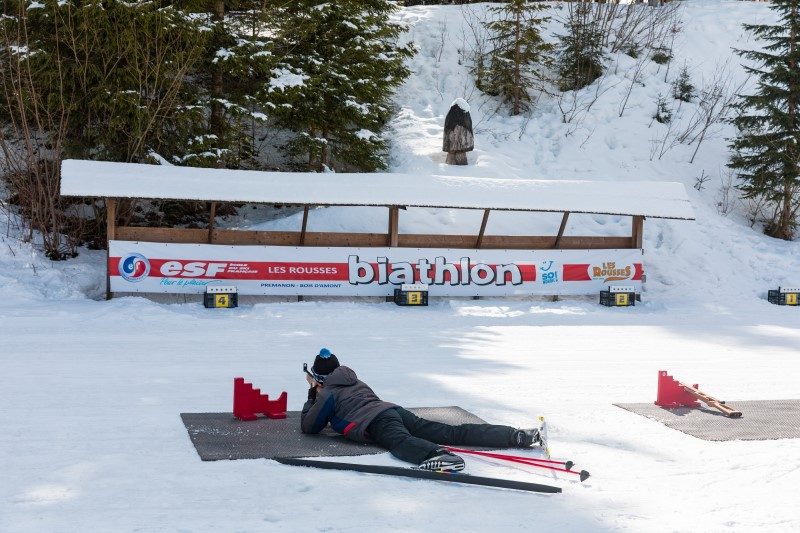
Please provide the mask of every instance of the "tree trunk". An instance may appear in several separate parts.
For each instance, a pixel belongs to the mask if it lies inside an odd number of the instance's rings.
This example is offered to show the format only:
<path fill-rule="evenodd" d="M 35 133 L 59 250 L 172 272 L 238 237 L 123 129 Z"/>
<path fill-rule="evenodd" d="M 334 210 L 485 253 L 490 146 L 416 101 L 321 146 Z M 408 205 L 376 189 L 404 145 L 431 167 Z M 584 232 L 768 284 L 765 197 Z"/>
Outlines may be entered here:
<path fill-rule="evenodd" d="M 328 165 L 329 147 L 326 141 L 322 146 L 322 150 L 320 159 L 320 163 L 319 170 L 320 172 L 324 171 L 324 167 Z M 327 133 L 323 128 L 322 135 L 322 139 L 327 141 Z"/>
<path fill-rule="evenodd" d="M 520 19 L 521 15 L 519 12 L 516 14 L 515 35 L 514 83 L 514 102 L 513 104 L 512 115 L 516 116 L 520 114 L 520 101 L 521 97 L 520 92 L 521 77 L 520 42 L 520 29 L 521 23 Z"/>
<path fill-rule="evenodd" d="M 786 154 L 787 160 L 784 171 L 784 185 L 782 197 L 783 205 L 779 225 L 779 229 L 784 239 L 789 240 L 793 238 L 793 218 L 792 213 L 793 185 L 798 176 L 797 147 L 791 142 Z M 797 37 L 793 22 L 797 20 L 797 4 L 793 2 L 789 19 L 792 23 L 790 25 L 789 48 L 787 52 L 790 72 L 794 72 L 797 67 L 794 59 L 797 48 Z M 800 87 L 789 85 L 788 90 L 788 127 L 790 134 L 797 134 L 797 98 Z"/>
<path fill-rule="evenodd" d="M 212 100 L 211 106 L 210 127 L 211 133 L 217 136 L 218 140 L 222 139 L 224 135 L 224 127 L 223 106 L 220 101 L 222 99 L 224 90 L 221 66 L 221 62 L 218 62 L 212 66 L 211 92 Z M 213 0 L 212 11 L 212 21 L 216 24 L 224 24 L 224 17 L 225 13 L 224 4 L 224 0 Z M 224 167 L 222 159 L 218 158 L 216 165 L 218 169 Z M 215 26 L 215 31 L 218 31 L 216 44 L 219 45 L 219 28 Z"/>

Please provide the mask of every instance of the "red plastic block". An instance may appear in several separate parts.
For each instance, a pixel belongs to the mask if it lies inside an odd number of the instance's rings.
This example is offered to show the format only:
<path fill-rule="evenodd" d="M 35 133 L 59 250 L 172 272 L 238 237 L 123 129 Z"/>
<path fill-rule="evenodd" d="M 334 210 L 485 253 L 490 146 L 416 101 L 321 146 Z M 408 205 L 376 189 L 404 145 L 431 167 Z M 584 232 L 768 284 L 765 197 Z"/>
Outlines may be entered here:
<path fill-rule="evenodd" d="M 240 420 L 249 421 L 257 419 L 257 414 L 262 414 L 271 419 L 286 419 L 287 401 L 287 392 L 283 391 L 277 400 L 270 400 L 268 395 L 262 395 L 260 389 L 254 388 L 252 384 L 244 381 L 244 378 L 238 377 L 234 379 L 233 415 Z"/>
<path fill-rule="evenodd" d="M 678 381 L 677 381 L 665 371 L 659 371 L 657 395 L 656 405 L 669 408 L 682 407 L 700 407 L 700 402 L 685 390 Z M 693 387 L 698 390 L 698 384 L 694 384 Z"/>

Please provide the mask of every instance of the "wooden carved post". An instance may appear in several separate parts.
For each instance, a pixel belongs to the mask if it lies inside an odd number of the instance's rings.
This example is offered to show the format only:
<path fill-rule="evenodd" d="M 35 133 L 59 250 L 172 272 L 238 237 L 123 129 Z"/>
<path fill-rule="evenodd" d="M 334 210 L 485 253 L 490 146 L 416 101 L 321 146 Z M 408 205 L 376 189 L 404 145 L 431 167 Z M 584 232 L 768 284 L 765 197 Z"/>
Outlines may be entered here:
<path fill-rule="evenodd" d="M 467 165 L 468 163 L 466 152 L 474 150 L 474 137 L 469 105 L 464 99 L 458 98 L 453 103 L 445 119 L 443 146 L 443 151 L 448 153 L 446 163 L 452 165 Z"/>

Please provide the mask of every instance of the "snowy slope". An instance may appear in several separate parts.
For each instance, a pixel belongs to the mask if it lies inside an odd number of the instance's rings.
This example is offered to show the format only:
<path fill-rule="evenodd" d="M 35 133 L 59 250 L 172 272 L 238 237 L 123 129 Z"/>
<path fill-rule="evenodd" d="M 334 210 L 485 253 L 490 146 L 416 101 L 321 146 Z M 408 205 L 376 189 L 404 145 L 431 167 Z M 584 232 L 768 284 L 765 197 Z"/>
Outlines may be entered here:
<path fill-rule="evenodd" d="M 392 171 L 508 178 L 679 181 L 687 186 L 698 222 L 648 221 L 644 229 L 648 288 L 642 305 L 632 309 L 602 309 L 592 299 L 440 301 L 423 310 L 354 301 L 250 304 L 229 312 L 208 312 L 195 303 L 165 305 L 139 297 L 102 301 L 104 252 L 83 252 L 77 260 L 53 264 L 20 237 L 12 222 L 0 213 L 0 405 L 0 531 L 619 531 L 790 531 L 800 529 L 796 502 L 800 440 L 706 443 L 612 406 L 612 402 L 648 402 L 655 398 L 656 372 L 663 368 L 725 400 L 800 398 L 800 313 L 765 302 L 765 289 L 800 280 L 800 243 L 773 240 L 748 227 L 741 212 L 722 217 L 715 208 L 726 155 L 724 129 L 702 146 L 694 165 L 687 162 L 694 148 L 672 150 L 660 161 L 650 162 L 649 143 L 660 125 L 649 126 L 655 95 L 669 92 L 661 71 L 652 66 L 621 119 L 618 115 L 627 58 L 607 81 L 622 83 L 604 93 L 578 130 L 568 136 L 552 103 L 543 99 L 529 123 L 492 113 L 494 102 L 479 98 L 457 57 L 463 22 L 459 6 L 419 6 L 398 13 L 421 50 L 411 65 L 415 73 L 395 97 L 400 112 L 393 122 Z M 288 390 L 290 410 L 301 408 L 306 386 L 299 369 L 323 344 L 331 348 L 384 398 L 406 405 L 459 405 L 491 421 L 526 427 L 541 413 L 549 417 L 554 455 L 572 458 L 593 473 L 585 485 L 468 458 L 470 472 L 561 485 L 563 495 L 543 496 L 344 473 L 310 471 L 259 461 L 201 463 L 178 417 L 179 412 L 230 411 L 231 378 L 242 374 L 270 393 Z M 748 45 L 738 24 L 772 18 L 763 3 L 708 1 L 687 2 L 675 66 L 687 59 L 697 78 L 710 75 L 732 45 Z M 469 99 L 477 132 L 470 167 L 446 167 L 440 150 L 441 126 L 450 103 L 459 96 Z M 480 225 L 481 213 L 411 208 L 399 218 L 402 232 L 475 232 Z M 315 209 L 308 230 L 386 231 L 386 209 Z M 492 213 L 489 233 L 556 232 L 560 215 Z M 567 234 L 628 234 L 627 217 L 573 216 Z M 261 227 L 299 229 L 298 216 L 262 223 Z M 713 176 L 702 192 L 691 187 L 702 171 Z M 387 455 L 357 459 L 384 464 L 400 464 Z M 439 51 L 441 29 L 446 20 L 449 46 Z"/>
<path fill-rule="evenodd" d="M 670 297 L 670 287 L 685 279 L 706 293 L 708 298 L 726 301 L 740 296 L 765 297 L 765 287 L 800 283 L 800 245 L 765 238 L 758 229 L 748 227 L 742 204 L 733 205 L 729 215 L 721 216 L 717 207 L 726 186 L 727 139 L 735 134 L 731 125 L 719 125 L 701 146 L 693 164 L 688 163 L 696 146 L 678 146 L 651 162 L 651 142 L 662 137 L 667 127 L 652 120 L 657 94 L 670 95 L 670 83 L 685 62 L 699 88 L 726 64 L 735 86 L 747 79 L 738 58 L 731 55 L 731 47 L 756 47 L 740 24 L 773 21 L 775 16 L 764 3 L 716 1 L 685 2 L 682 33 L 678 36 L 668 82 L 664 81 L 666 67 L 650 62 L 633 90 L 623 116 L 619 117 L 620 104 L 628 88 L 632 58 L 622 54 L 609 58 L 609 74 L 603 81 L 602 95 L 579 125 L 563 123 L 555 100 L 543 96 L 531 118 L 508 117 L 494 99 L 483 96 L 476 90 L 460 53 L 470 32 L 467 21 L 485 15 L 487 5 L 447 6 L 419 6 L 402 10 L 398 18 L 410 27 L 408 36 L 419 48 L 410 68 L 414 73 L 395 97 L 399 110 L 391 125 L 393 172 L 527 179 L 632 181 L 636 180 L 679 181 L 686 185 L 698 218 L 696 223 L 649 220 L 645 225 L 645 259 L 648 271 L 648 290 L 658 291 L 658 302 Z M 469 154 L 469 167 L 446 166 L 441 148 L 443 120 L 454 99 L 468 98 L 476 134 L 476 150 Z M 400 215 L 400 232 L 477 233 L 482 218 L 479 211 L 409 209 Z M 387 214 L 383 208 L 316 209 L 309 218 L 309 230 L 385 231 Z M 491 213 L 486 234 L 557 234 L 560 214 Z M 629 217 L 574 215 L 569 220 L 566 235 L 629 235 Z M 294 230 L 300 227 L 300 215 L 254 227 Z M 683 121 L 688 120 L 696 103 L 682 103 Z M 700 175 L 710 176 L 701 192 L 693 187 Z M 579 98 L 588 98 L 597 91 L 596 85 L 585 89 Z M 559 31 L 555 16 L 550 25 L 551 34 Z"/>

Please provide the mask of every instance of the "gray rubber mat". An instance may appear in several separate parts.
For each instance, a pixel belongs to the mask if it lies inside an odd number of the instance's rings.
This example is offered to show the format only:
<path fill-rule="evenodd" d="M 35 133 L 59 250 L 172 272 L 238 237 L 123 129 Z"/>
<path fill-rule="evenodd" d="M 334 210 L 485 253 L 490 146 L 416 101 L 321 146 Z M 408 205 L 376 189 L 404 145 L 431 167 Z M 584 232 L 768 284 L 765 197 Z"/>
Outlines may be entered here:
<path fill-rule="evenodd" d="M 742 412 L 742 418 L 736 419 L 728 418 L 718 411 L 703 405 L 701 408 L 682 408 L 666 409 L 651 403 L 613 404 L 621 408 L 660 422 L 669 427 L 704 440 L 713 441 L 752 440 L 771 440 L 789 438 L 800 438 L 800 400 L 770 400 L 766 401 L 728 401 L 728 405 Z"/>
<path fill-rule="evenodd" d="M 181 417 L 192 442 L 203 461 L 287 457 L 349 456 L 381 453 L 386 451 L 376 446 L 349 441 L 328 428 L 319 435 L 305 435 L 300 430 L 300 411 L 288 411 L 286 419 L 276 420 L 262 418 L 247 422 L 238 420 L 230 413 L 182 413 Z M 468 423 L 486 423 L 482 419 L 458 406 L 412 408 L 408 409 L 421 417 L 454 425 Z"/>

